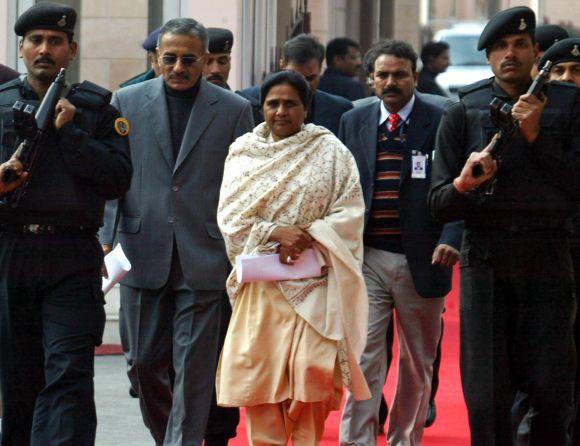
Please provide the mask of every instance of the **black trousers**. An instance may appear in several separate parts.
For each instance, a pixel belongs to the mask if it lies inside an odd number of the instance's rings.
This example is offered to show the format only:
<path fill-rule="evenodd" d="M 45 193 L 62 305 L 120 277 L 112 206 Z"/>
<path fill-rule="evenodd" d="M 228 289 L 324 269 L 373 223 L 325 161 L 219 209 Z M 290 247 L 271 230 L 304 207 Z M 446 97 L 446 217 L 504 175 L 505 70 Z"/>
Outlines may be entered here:
<path fill-rule="evenodd" d="M 580 366 L 577 369 L 575 384 L 575 399 L 574 420 L 572 428 L 572 439 L 571 446 L 580 446 L 580 418 L 579 414 L 580 408 Z M 580 299 L 580 247 L 576 246 L 571 251 L 573 263 L 576 286 L 576 296 L 577 300 Z M 577 313 L 574 332 L 577 355 L 580 356 L 580 321 Z"/>
<path fill-rule="evenodd" d="M 93 446 L 95 441 L 96 423 L 93 380 L 94 368 L 94 347 L 101 343 L 105 321 L 104 302 L 101 286 L 100 268 L 102 263 L 102 251 L 95 235 L 28 235 L 0 232 L 0 370 L 3 407 L 1 446 Z"/>
<path fill-rule="evenodd" d="M 128 376 L 134 388 L 138 389 L 140 406 L 144 422 L 149 429 L 156 445 L 175 446 L 180 445 L 201 446 L 205 436 L 214 389 L 224 294 L 223 290 L 194 290 L 188 286 L 183 275 L 177 249 L 173 252 L 172 264 L 168 281 L 162 288 L 153 290 L 121 286 L 121 297 L 134 308 L 125 307 L 126 328 L 132 332 L 130 339 L 136 340 L 136 345 L 130 347 L 133 357 L 132 367 L 128 371 Z"/>
<path fill-rule="evenodd" d="M 567 234 L 557 231 L 517 232 L 466 229 L 464 236 L 460 263 L 461 279 L 461 368 L 463 389 L 468 410 L 472 446 L 507 446 L 513 444 L 511 429 L 511 409 L 517 392 L 528 395 L 529 446 L 565 446 L 569 444 L 569 427 L 573 410 L 573 391 L 576 369 L 576 355 L 573 337 L 573 327 L 576 310 L 573 275 Z"/>
<path fill-rule="evenodd" d="M 217 446 L 227 444 L 227 440 L 236 436 L 236 432 L 240 417 L 239 408 L 223 407 L 217 406 L 215 386 L 214 387 L 211 405 L 205 438 L 206 446 Z M 216 364 L 219 359 L 219 355 L 223 346 L 232 312 L 232 309 L 226 292 L 224 292 L 221 304 L 222 309 L 220 323 L 219 348 L 218 354 L 216 358 Z"/>

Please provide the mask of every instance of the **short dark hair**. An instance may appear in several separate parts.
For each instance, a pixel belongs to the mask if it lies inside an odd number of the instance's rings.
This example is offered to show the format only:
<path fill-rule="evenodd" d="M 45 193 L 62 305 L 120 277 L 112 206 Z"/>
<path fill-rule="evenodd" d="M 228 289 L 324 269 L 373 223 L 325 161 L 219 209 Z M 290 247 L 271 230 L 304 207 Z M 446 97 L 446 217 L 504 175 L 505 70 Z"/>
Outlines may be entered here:
<path fill-rule="evenodd" d="M 287 84 L 295 89 L 301 101 L 305 108 L 309 108 L 312 98 L 312 92 L 308 83 L 302 74 L 290 70 L 283 70 L 269 74 L 264 80 L 260 89 L 260 106 L 262 107 L 268 94 L 270 89 L 278 85 Z"/>
<path fill-rule="evenodd" d="M 335 56 L 343 57 L 347 54 L 350 47 L 353 47 L 360 51 L 360 45 L 355 41 L 349 38 L 342 37 L 333 39 L 327 44 L 326 53 L 326 60 L 327 66 L 332 67 L 333 65 L 333 60 Z"/>
<path fill-rule="evenodd" d="M 299 65 L 303 65 L 314 59 L 318 60 L 321 65 L 324 58 L 325 51 L 324 47 L 317 38 L 312 35 L 303 33 L 296 36 L 284 43 L 282 50 L 283 63 L 293 62 Z"/>
<path fill-rule="evenodd" d="M 377 53 L 377 49 L 386 43 L 390 39 L 384 39 L 374 43 L 372 47 L 366 52 L 363 58 L 362 64 L 366 74 L 369 76 L 374 72 L 374 63 L 378 57 Z"/>
<path fill-rule="evenodd" d="M 377 59 L 382 55 L 391 55 L 403 59 L 408 59 L 411 63 L 412 71 L 415 72 L 417 68 L 417 54 L 409 43 L 403 41 L 391 39 L 387 39 L 378 42 L 373 45 L 367 54 L 371 54 L 367 63 L 372 65 L 372 69 L 374 72 L 374 66 Z"/>
<path fill-rule="evenodd" d="M 423 65 L 426 65 L 446 51 L 450 50 L 449 49 L 449 44 L 443 41 L 435 42 L 432 41 L 425 44 L 422 48 L 420 56 Z"/>
<path fill-rule="evenodd" d="M 157 47 L 159 47 L 165 34 L 187 35 L 199 38 L 202 42 L 204 53 L 208 53 L 208 34 L 206 28 L 199 22 L 191 18 L 177 18 L 167 21 L 161 28 L 157 40 Z"/>

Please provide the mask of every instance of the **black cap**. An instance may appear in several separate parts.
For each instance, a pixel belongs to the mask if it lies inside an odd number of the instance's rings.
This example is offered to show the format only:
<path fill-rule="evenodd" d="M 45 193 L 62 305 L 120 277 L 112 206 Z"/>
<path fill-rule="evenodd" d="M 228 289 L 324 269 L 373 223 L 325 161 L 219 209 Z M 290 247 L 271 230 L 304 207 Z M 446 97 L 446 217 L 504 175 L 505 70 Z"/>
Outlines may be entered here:
<path fill-rule="evenodd" d="M 48 2 L 42 2 L 34 5 L 24 12 L 17 20 L 14 26 L 15 33 L 19 36 L 24 36 L 29 30 L 38 29 L 43 29 L 61 31 L 66 33 L 72 37 L 74 33 L 74 29 L 77 15 L 75 10 L 69 6 Z"/>
<path fill-rule="evenodd" d="M 549 48 L 555 43 L 566 38 L 571 37 L 568 31 L 562 27 L 557 25 L 551 24 L 545 24 L 537 27 L 535 33 L 535 41 L 539 44 L 539 48 L 541 52 L 545 51 Z"/>
<path fill-rule="evenodd" d="M 221 28 L 207 28 L 208 38 L 209 53 L 231 53 L 233 45 L 233 35 L 231 31 L 227 29 Z"/>
<path fill-rule="evenodd" d="M 543 55 L 538 64 L 539 67 L 543 67 L 546 61 L 550 60 L 554 65 L 565 62 L 580 62 L 580 38 L 576 37 L 561 40 L 550 47 Z"/>
<path fill-rule="evenodd" d="M 507 9 L 499 12 L 488 22 L 480 36 L 477 49 L 480 51 L 489 47 L 500 38 L 507 35 L 526 33 L 530 35 L 534 41 L 535 23 L 535 15 L 532 9 L 522 6 Z"/>
<path fill-rule="evenodd" d="M 150 33 L 143 43 L 142 46 L 146 51 L 155 51 L 157 47 L 158 36 L 159 36 L 161 28 L 161 26 Z"/>

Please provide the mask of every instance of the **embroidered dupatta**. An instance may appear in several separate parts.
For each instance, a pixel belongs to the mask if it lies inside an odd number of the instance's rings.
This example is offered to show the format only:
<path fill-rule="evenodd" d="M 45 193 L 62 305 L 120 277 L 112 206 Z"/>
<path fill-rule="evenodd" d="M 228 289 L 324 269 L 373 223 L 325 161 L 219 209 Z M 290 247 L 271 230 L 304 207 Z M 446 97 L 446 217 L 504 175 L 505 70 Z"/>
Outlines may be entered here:
<path fill-rule="evenodd" d="M 370 399 L 369 389 L 357 363 L 365 347 L 368 321 L 368 299 L 361 270 L 363 254 L 362 236 L 365 210 L 356 162 L 347 148 L 327 129 L 311 124 L 304 125 L 298 133 L 277 142 L 271 141 L 268 126 L 264 123 L 239 138 L 232 144 L 226 161 L 218 209 L 218 223 L 224 238 L 229 259 L 235 266 L 235 257 L 241 254 L 271 253 L 276 251 L 276 244 L 267 240 L 276 226 L 302 225 L 315 240 L 315 247 L 325 261 L 326 273 L 320 277 L 277 282 L 278 287 L 293 309 L 323 337 L 337 341 L 343 381 L 356 399 Z M 227 281 L 227 290 L 232 301 L 238 296 L 243 285 L 237 282 L 235 267 Z"/>

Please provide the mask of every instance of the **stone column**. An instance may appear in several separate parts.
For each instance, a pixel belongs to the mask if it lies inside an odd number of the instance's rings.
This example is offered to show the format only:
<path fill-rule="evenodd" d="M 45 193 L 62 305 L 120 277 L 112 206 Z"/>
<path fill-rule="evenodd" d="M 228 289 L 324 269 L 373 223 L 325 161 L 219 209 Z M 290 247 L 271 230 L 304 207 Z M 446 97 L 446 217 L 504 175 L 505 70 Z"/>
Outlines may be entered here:
<path fill-rule="evenodd" d="M 80 63 L 80 80 L 89 80 L 113 91 L 117 89 L 120 83 L 146 70 L 146 52 L 142 49 L 141 44 L 148 34 L 148 0 L 117 1 L 113 0 L 82 0 L 80 23 L 80 47 L 79 51 Z"/>

